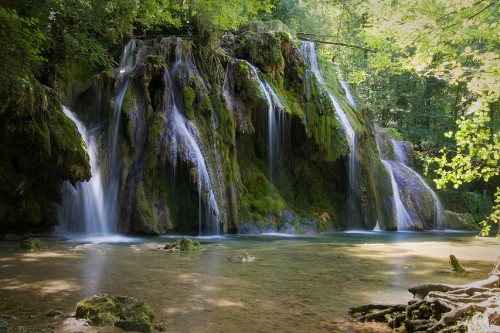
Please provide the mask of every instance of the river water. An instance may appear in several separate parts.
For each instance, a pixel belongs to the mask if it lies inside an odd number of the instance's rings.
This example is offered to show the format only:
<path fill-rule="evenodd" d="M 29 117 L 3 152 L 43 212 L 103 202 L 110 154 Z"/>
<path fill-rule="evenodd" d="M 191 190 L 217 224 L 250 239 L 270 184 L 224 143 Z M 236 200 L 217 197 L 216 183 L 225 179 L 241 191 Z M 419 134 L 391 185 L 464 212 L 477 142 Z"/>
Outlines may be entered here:
<path fill-rule="evenodd" d="M 147 301 L 157 313 L 156 321 L 167 323 L 171 332 L 294 332 L 331 331 L 333 326 L 347 316 L 349 307 L 370 303 L 406 303 L 413 296 L 406 290 L 411 284 L 431 282 L 462 284 L 486 278 L 500 252 L 500 245 L 496 239 L 476 237 L 470 234 L 454 232 L 368 232 L 326 233 L 316 237 L 287 237 L 282 235 L 232 236 L 213 238 L 200 238 L 204 251 L 196 253 L 168 253 L 162 250 L 164 244 L 173 240 L 177 237 L 135 238 L 116 237 L 101 243 L 96 240 L 48 238 L 49 250 L 33 252 L 23 252 L 15 249 L 17 242 L 0 241 L 0 314 L 21 317 L 41 318 L 50 310 L 60 310 L 69 314 L 74 313 L 76 303 L 83 298 L 99 292 L 136 297 Z M 456 255 L 468 271 L 461 276 L 450 271 L 448 260 L 450 254 Z M 231 259 L 248 251 L 258 259 L 252 263 L 237 263 Z"/>

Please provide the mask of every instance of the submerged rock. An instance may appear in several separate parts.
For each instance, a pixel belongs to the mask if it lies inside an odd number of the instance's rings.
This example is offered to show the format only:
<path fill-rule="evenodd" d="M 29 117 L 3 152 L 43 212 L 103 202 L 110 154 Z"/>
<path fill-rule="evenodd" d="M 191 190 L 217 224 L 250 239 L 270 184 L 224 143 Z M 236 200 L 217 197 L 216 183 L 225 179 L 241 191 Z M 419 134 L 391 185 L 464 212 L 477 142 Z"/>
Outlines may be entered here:
<path fill-rule="evenodd" d="M 235 263 L 246 263 L 255 262 L 256 259 L 255 256 L 247 252 L 243 253 L 243 254 L 232 258 L 231 261 Z"/>
<path fill-rule="evenodd" d="M 171 243 L 167 243 L 163 248 L 169 252 L 187 252 L 200 251 L 202 248 L 201 244 L 197 241 L 194 241 L 190 239 L 181 239 Z"/>
<path fill-rule="evenodd" d="M 18 248 L 22 250 L 31 251 L 39 250 L 48 248 L 48 245 L 42 240 L 38 238 L 28 238 L 23 241 L 19 244 Z"/>
<path fill-rule="evenodd" d="M 133 297 L 119 296 L 115 296 L 104 294 L 98 294 L 84 299 L 76 304 L 76 318 L 80 319 L 84 318 L 89 320 L 89 324 L 93 326 L 116 326 L 128 331 L 151 332 L 153 329 L 153 321 L 155 317 L 155 313 L 146 302 Z"/>

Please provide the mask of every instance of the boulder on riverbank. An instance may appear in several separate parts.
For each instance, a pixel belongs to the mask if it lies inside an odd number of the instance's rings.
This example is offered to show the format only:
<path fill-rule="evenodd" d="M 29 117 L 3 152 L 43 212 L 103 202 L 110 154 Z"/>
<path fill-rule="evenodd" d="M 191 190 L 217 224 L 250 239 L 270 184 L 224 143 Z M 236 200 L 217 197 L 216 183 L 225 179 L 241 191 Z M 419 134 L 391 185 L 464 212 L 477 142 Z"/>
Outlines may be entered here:
<path fill-rule="evenodd" d="M 115 296 L 104 294 L 98 294 L 84 299 L 76 304 L 76 318 L 82 319 L 83 318 L 88 319 L 90 325 L 95 326 L 116 326 L 125 330 L 143 332 L 151 332 L 153 329 L 153 321 L 156 314 L 146 302 L 133 297 L 119 296 Z"/>
<path fill-rule="evenodd" d="M 444 212 L 444 224 L 446 228 L 458 230 L 463 230 L 478 231 L 481 229 L 478 224 L 475 223 L 473 215 L 469 213 L 458 213 L 446 210 Z"/>

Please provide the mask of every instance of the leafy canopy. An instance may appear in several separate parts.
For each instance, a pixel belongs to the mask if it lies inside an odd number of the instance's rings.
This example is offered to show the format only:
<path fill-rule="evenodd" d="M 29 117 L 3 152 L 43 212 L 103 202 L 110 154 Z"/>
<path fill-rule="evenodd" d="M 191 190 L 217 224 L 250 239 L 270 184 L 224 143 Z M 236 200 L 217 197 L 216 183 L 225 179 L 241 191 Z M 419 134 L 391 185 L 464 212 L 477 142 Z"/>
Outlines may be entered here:
<path fill-rule="evenodd" d="M 38 20 L 30 17 L 22 17 L 14 10 L 3 8 L 0 7 L 0 71 L 2 74 L 0 77 L 0 96 L 7 92 L 20 78 L 24 78 L 31 73 L 31 69 L 36 69 L 44 60 L 41 53 L 42 44 L 46 41 L 46 36 L 41 30 L 37 28 Z"/>

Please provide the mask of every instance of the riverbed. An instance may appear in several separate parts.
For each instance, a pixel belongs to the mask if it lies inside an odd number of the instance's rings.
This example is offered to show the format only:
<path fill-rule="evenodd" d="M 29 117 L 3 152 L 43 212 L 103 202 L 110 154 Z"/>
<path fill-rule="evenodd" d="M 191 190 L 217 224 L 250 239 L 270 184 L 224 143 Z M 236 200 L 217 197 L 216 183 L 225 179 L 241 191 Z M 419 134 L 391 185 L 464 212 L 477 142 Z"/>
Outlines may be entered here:
<path fill-rule="evenodd" d="M 348 317 L 349 307 L 370 303 L 405 303 L 413 297 L 407 290 L 410 285 L 429 282 L 455 284 L 464 284 L 487 277 L 500 253 L 500 243 L 495 238 L 480 238 L 468 233 L 435 231 L 429 232 L 340 232 L 311 236 L 259 235 L 198 238 L 203 246 L 202 252 L 186 253 L 169 253 L 162 249 L 165 244 L 181 237 L 131 238 L 127 237 L 95 238 L 56 236 L 43 239 L 50 245 L 48 250 L 30 252 L 16 251 L 17 241 L 0 241 L 0 315 L 16 317 L 8 322 L 10 327 L 20 324 L 35 327 L 49 322 L 46 312 L 57 310 L 69 315 L 74 313 L 76 303 L 85 297 L 98 293 L 131 296 L 146 300 L 157 313 L 156 322 L 167 323 L 170 332 L 330 332 Z M 464 275 L 451 272 L 448 258 L 453 253 L 467 270 Z M 242 263 L 233 259 L 247 252 L 257 259 L 253 262 Z"/>

